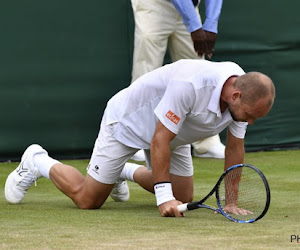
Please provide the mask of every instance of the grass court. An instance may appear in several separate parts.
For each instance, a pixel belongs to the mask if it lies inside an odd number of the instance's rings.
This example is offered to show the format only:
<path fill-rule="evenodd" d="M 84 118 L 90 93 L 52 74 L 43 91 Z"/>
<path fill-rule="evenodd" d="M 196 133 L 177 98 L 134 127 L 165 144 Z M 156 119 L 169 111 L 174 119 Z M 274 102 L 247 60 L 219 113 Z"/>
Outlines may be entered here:
<path fill-rule="evenodd" d="M 0 249 L 299 249 L 300 245 L 295 241 L 291 242 L 291 235 L 300 235 L 299 218 L 300 204 L 299 200 L 300 180 L 300 150 L 294 150 L 286 151 L 247 153 L 244 162 L 255 165 L 263 171 L 269 182 L 271 191 L 271 203 L 269 211 L 264 218 L 253 224 L 239 224 L 232 222 L 220 215 L 215 215 L 211 210 L 203 209 L 194 210 L 186 213 L 184 218 L 164 218 L 160 217 L 155 201 L 155 197 L 134 183 L 129 183 L 131 194 L 130 200 L 125 203 L 116 203 L 110 197 L 100 210 L 80 210 L 73 204 L 71 200 L 58 191 L 50 181 L 44 178 L 38 180 L 38 185 L 31 187 L 22 203 L 18 205 L 9 205 L 4 198 L 4 189 L 5 181 L 9 173 L 17 167 L 18 163 L 0 163 Z M 195 178 L 195 200 L 199 200 L 210 191 L 223 171 L 223 160 L 194 158 Z M 89 160 L 67 160 L 62 162 L 75 166 L 84 174 Z M 210 200 L 212 205 L 214 200 Z"/>

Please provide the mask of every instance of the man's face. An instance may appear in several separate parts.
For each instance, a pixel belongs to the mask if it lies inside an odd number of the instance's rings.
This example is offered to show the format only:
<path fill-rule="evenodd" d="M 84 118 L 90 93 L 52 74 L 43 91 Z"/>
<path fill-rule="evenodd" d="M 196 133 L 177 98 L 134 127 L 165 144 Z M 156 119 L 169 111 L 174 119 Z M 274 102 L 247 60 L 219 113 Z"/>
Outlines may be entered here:
<path fill-rule="evenodd" d="M 241 101 L 240 99 L 237 99 L 231 103 L 228 103 L 228 109 L 234 121 L 244 122 L 248 122 L 249 125 L 253 125 L 256 119 L 263 117 L 270 111 L 270 110 L 271 109 L 266 107 L 266 100 L 263 100 L 265 99 L 259 101 L 253 105 L 249 105 L 242 102 Z"/>

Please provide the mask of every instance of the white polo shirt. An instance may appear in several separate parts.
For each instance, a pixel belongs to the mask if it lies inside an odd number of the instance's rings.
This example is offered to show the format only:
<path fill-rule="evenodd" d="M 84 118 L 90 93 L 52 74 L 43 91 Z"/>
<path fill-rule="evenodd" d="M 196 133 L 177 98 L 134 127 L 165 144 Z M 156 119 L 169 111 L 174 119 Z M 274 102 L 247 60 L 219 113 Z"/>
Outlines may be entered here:
<path fill-rule="evenodd" d="M 144 75 L 137 80 L 127 88 L 121 91 L 111 98 L 107 105 L 103 121 L 105 125 L 109 125 L 109 131 L 117 140 L 126 145 L 134 148 L 149 149 L 150 145 L 158 120 L 160 120 L 165 127 L 177 135 L 171 142 L 171 147 L 175 148 L 180 145 L 185 145 L 218 134 L 227 127 L 234 136 L 238 138 L 244 138 L 246 131 L 247 123 L 243 122 L 234 122 L 228 110 L 223 113 L 220 110 L 220 97 L 223 85 L 229 77 L 242 75 L 246 73 L 236 64 L 232 62 L 212 62 L 204 60 L 188 60 L 184 59 L 160 68 Z"/>

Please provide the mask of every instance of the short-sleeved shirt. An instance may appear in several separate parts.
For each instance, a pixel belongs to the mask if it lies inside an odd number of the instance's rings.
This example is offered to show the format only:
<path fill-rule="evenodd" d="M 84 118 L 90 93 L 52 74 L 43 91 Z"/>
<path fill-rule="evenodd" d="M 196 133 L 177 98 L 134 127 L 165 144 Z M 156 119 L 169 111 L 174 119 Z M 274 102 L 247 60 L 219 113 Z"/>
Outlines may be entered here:
<path fill-rule="evenodd" d="M 212 62 L 204 60 L 194 60 L 184 59 L 155 70 L 142 76 L 127 88 L 121 91 L 111 98 L 107 105 L 103 121 L 105 125 L 110 125 L 110 131 L 114 138 L 124 144 L 130 147 L 144 149 L 149 149 L 151 142 L 158 120 L 168 129 L 176 135 L 171 143 L 171 147 L 175 148 L 180 145 L 185 145 L 218 134 L 227 127 L 234 136 L 238 138 L 244 138 L 247 126 L 247 122 L 235 122 L 227 109 L 221 114 L 220 105 L 220 97 L 223 86 L 227 79 L 232 76 L 239 76 L 245 74 L 242 68 L 233 62 Z"/>

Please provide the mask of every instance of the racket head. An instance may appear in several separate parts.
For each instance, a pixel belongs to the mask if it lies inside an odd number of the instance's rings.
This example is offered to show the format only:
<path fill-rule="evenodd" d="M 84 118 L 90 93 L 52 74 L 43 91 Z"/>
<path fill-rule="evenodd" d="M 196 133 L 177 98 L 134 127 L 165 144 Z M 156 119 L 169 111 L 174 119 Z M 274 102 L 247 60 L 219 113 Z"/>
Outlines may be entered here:
<path fill-rule="evenodd" d="M 270 189 L 266 178 L 262 172 L 255 166 L 247 164 L 239 164 L 231 167 L 225 171 L 218 182 L 216 190 L 216 195 L 217 203 L 221 213 L 227 218 L 235 222 L 242 223 L 252 223 L 262 218 L 268 211 L 270 203 Z M 229 213 L 224 210 L 225 205 L 234 204 L 239 208 L 253 212 L 244 215 Z"/>

